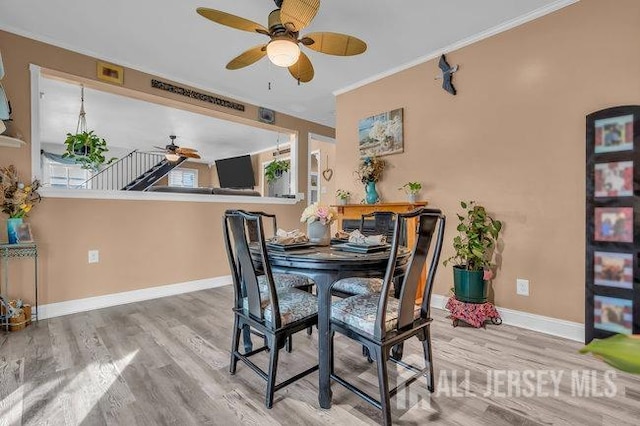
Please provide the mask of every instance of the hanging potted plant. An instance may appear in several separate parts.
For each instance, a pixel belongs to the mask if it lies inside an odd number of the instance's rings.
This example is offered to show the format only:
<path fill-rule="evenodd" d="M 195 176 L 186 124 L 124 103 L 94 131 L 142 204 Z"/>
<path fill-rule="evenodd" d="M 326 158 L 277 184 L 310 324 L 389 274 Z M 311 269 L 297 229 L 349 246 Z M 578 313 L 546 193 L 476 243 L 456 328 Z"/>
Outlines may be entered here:
<path fill-rule="evenodd" d="M 76 130 L 75 134 L 67 133 L 67 137 L 64 142 L 66 150 L 62 157 L 74 159 L 76 162 L 81 164 L 83 169 L 95 171 L 99 170 L 100 166 L 109 164 L 118 158 L 113 157 L 107 161 L 105 154 L 108 150 L 106 141 L 87 129 L 86 114 L 84 107 L 84 87 L 81 85 L 81 106 Z"/>
<path fill-rule="evenodd" d="M 416 201 L 417 195 L 421 190 L 423 185 L 419 182 L 408 182 L 398 189 L 400 190 L 404 190 L 407 195 L 409 204 L 410 203 L 415 203 Z"/>
<path fill-rule="evenodd" d="M 290 162 L 287 160 L 279 160 L 275 159 L 266 166 L 264 174 L 266 179 L 269 184 L 274 182 L 281 177 L 283 173 L 289 171 L 290 167 Z"/>
<path fill-rule="evenodd" d="M 453 244 L 455 255 L 444 261 L 444 266 L 453 261 L 454 279 L 454 291 L 456 299 L 464 302 L 483 303 L 487 301 L 487 293 L 488 287 L 486 281 L 492 279 L 491 262 L 495 246 L 503 223 L 494 219 L 488 214 L 483 206 L 477 204 L 473 201 L 467 202 L 461 201 L 460 206 L 467 211 L 465 215 L 458 214 L 459 223 L 457 228 L 459 235 L 454 238 Z"/>

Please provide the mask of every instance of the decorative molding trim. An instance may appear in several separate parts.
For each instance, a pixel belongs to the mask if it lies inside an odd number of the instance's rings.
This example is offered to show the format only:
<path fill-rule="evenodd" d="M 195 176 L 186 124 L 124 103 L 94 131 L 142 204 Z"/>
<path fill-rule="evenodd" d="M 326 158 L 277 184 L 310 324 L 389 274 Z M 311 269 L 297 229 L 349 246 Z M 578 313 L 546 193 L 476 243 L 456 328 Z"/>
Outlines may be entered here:
<path fill-rule="evenodd" d="M 585 334 L 585 328 L 584 324 L 554 318 L 510 309 L 497 307 L 504 324 L 551 335 L 579 342 L 584 342 Z M 447 296 L 433 294 L 431 300 L 431 307 L 438 309 L 445 310 Z"/>
<path fill-rule="evenodd" d="M 442 48 L 431 52 L 419 58 L 362 80 L 340 89 L 334 91 L 333 95 L 338 96 L 405 70 L 439 57 L 440 56 L 473 44 L 495 35 L 509 30 L 578 2 L 579 0 L 558 0 L 554 2 L 521 16 L 512 19 L 474 35 L 468 37 Z"/>
<path fill-rule="evenodd" d="M 170 201 L 193 202 L 244 204 L 276 204 L 293 205 L 301 201 L 297 198 L 287 198 L 271 197 L 219 195 L 177 193 L 150 192 L 142 191 L 112 191 L 80 189 L 44 188 L 39 190 L 42 197 L 47 198 L 90 199 L 126 200 L 149 201 Z"/>
<path fill-rule="evenodd" d="M 189 89 L 155 79 L 151 79 L 151 87 L 168 92 L 204 102 L 207 102 L 219 106 L 243 112 L 245 111 L 245 106 L 242 104 L 228 100 L 222 99 L 216 96 L 199 92 L 198 91 Z"/>
<path fill-rule="evenodd" d="M 39 306 L 39 319 L 46 319 L 120 305 L 187 293 L 197 291 L 230 285 L 231 283 L 231 276 L 218 277 L 162 286 L 148 288 L 118 293 L 54 303 Z"/>

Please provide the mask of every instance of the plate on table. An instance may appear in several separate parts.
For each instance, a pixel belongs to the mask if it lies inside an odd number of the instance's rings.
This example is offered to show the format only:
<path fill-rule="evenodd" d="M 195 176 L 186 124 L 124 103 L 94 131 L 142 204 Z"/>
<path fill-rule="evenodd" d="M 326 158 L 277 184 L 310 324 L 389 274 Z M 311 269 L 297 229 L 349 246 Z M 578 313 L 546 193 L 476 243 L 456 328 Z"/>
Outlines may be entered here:
<path fill-rule="evenodd" d="M 266 244 L 267 248 L 280 251 L 284 251 L 291 250 L 307 248 L 315 246 L 310 242 L 305 242 L 288 244 L 284 244 L 273 242 L 267 242 Z"/>
<path fill-rule="evenodd" d="M 387 244 L 367 244 L 345 243 L 342 244 L 338 244 L 333 246 L 334 249 L 345 251 L 357 253 L 370 253 L 383 251 L 391 247 Z"/>

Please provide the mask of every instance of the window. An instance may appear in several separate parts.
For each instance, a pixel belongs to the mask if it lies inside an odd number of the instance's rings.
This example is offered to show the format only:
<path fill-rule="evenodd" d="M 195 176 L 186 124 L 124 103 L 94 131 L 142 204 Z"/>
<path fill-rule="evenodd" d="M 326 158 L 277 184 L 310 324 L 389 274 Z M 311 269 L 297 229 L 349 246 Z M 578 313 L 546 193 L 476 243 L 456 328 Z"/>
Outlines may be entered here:
<path fill-rule="evenodd" d="M 168 185 L 171 187 L 183 187 L 194 188 L 198 187 L 198 171 L 195 169 L 182 169 L 178 168 L 169 172 L 168 179 Z"/>
<path fill-rule="evenodd" d="M 87 188 L 86 182 L 91 176 L 90 171 L 81 168 L 81 164 L 64 164 L 49 160 L 45 160 L 43 185 L 46 186 L 61 188 Z"/>

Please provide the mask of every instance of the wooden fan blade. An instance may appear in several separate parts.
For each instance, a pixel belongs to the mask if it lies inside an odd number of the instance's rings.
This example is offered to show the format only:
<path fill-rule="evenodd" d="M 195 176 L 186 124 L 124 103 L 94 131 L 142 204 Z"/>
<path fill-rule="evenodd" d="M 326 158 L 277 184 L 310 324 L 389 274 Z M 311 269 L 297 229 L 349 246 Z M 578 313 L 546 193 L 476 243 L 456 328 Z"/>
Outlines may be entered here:
<path fill-rule="evenodd" d="M 230 70 L 234 70 L 242 68 L 250 65 L 254 63 L 263 58 L 266 54 L 266 45 L 258 45 L 244 52 L 232 60 L 227 64 L 226 68 Z"/>
<path fill-rule="evenodd" d="M 179 152 L 178 155 L 189 158 L 200 159 L 201 159 L 201 156 L 198 154 L 194 152 Z"/>
<path fill-rule="evenodd" d="M 292 26 L 294 31 L 297 32 L 308 26 L 318 12 L 320 5 L 320 0 L 283 0 L 281 7 L 280 14 L 282 24 L 289 28 L 290 30 Z"/>
<path fill-rule="evenodd" d="M 201 7 L 196 9 L 197 13 L 206 18 L 214 22 L 237 29 L 250 32 L 257 32 L 263 34 L 268 34 L 268 30 L 263 26 L 253 21 L 224 12 L 208 8 Z"/>
<path fill-rule="evenodd" d="M 191 152 L 194 153 L 199 151 L 197 149 L 182 147 L 181 147 L 176 150 L 177 153 L 187 152 Z"/>
<path fill-rule="evenodd" d="M 308 34 L 299 41 L 310 49 L 327 54 L 341 56 L 348 56 L 357 55 L 365 52 L 367 48 L 367 44 L 363 41 L 355 37 L 345 34 L 329 32 L 319 32 Z"/>
<path fill-rule="evenodd" d="M 291 75 L 297 80 L 301 82 L 306 83 L 312 80 L 314 76 L 314 69 L 312 64 L 307 55 L 303 52 L 301 52 L 298 61 L 293 65 L 288 68 Z"/>

